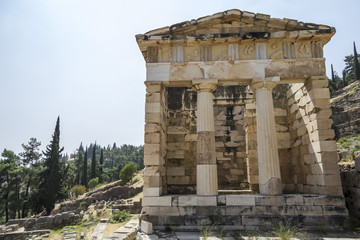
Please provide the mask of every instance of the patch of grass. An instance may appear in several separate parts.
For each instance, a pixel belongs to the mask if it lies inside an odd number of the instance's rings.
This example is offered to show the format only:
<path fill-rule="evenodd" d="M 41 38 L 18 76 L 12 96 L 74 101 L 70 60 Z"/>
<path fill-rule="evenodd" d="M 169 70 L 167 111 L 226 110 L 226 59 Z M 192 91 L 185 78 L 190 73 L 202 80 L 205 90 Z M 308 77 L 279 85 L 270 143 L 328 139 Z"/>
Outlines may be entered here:
<path fill-rule="evenodd" d="M 111 216 L 109 220 L 110 223 L 116 223 L 123 222 L 131 217 L 130 213 L 129 213 L 125 210 L 122 211 L 116 210 Z"/>
<path fill-rule="evenodd" d="M 200 231 L 201 237 L 202 235 L 203 240 L 208 240 L 206 239 L 214 234 L 213 227 L 211 226 L 205 226 L 199 229 Z"/>
<path fill-rule="evenodd" d="M 298 237 L 299 235 L 303 235 L 301 233 L 301 230 L 297 227 L 287 223 L 287 225 L 281 222 L 276 224 L 275 225 L 272 231 L 271 232 L 282 240 L 290 240 L 291 238 Z M 303 239 L 303 237 L 300 238 Z"/>

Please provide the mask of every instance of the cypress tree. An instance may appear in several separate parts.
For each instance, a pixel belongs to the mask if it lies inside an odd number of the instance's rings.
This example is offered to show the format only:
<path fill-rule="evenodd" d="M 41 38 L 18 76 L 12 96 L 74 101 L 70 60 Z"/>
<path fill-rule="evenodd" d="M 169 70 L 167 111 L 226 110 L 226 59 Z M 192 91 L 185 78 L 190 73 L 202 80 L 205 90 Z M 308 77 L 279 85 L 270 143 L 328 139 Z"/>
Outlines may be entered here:
<path fill-rule="evenodd" d="M 334 83 L 335 79 L 333 68 L 333 64 L 331 64 L 331 73 L 332 79 L 331 79 Z"/>
<path fill-rule="evenodd" d="M 92 156 L 91 174 L 91 178 L 89 179 L 93 179 L 96 178 L 96 142 L 93 147 Z"/>
<path fill-rule="evenodd" d="M 354 48 L 354 70 L 355 80 L 360 80 L 360 65 L 358 60 L 358 56 L 357 54 L 355 42 L 353 42 Z"/>
<path fill-rule="evenodd" d="M 88 155 L 87 151 L 88 152 L 87 148 L 86 148 L 84 156 L 83 169 L 82 184 L 83 185 L 86 187 L 87 190 L 87 158 L 88 160 L 87 153 Z"/>
<path fill-rule="evenodd" d="M 103 157 L 104 159 L 103 154 L 103 150 L 105 149 L 101 149 L 100 158 L 99 174 L 99 183 L 102 183 L 103 179 L 102 180 L 103 168 L 103 164 L 104 160 Z"/>
<path fill-rule="evenodd" d="M 41 204 L 45 207 L 47 214 L 50 214 L 55 205 L 55 202 L 63 197 L 64 197 L 64 166 L 60 163 L 61 153 L 64 149 L 60 147 L 59 140 L 60 142 L 60 119 L 58 116 L 57 120 L 56 125 L 52 139 L 50 143 L 46 148 L 46 152 L 43 152 L 45 158 L 44 165 L 44 169 L 40 175 L 41 177 L 39 189 L 40 197 Z"/>

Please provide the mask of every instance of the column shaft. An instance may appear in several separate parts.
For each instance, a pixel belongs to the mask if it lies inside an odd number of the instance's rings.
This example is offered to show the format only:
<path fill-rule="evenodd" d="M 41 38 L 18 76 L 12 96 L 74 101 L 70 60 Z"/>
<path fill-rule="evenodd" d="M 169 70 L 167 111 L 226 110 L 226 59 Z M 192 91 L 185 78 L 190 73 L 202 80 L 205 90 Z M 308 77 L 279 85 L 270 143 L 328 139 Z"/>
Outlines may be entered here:
<path fill-rule="evenodd" d="M 280 171 L 279 158 L 277 144 L 274 112 L 273 108 L 272 89 L 276 84 L 273 82 L 261 82 L 252 87 L 256 90 L 256 108 L 257 130 L 258 161 L 259 171 L 259 188 L 261 194 L 270 195 L 280 195 L 282 192 L 281 176 Z"/>
<path fill-rule="evenodd" d="M 196 83 L 193 88 L 198 92 L 197 97 L 197 135 L 198 133 L 197 142 L 197 195 L 204 196 L 212 196 L 217 195 L 218 188 L 217 171 L 215 147 L 214 117 L 213 104 L 213 96 L 212 92 L 216 87 L 215 83 L 210 83 Z"/>

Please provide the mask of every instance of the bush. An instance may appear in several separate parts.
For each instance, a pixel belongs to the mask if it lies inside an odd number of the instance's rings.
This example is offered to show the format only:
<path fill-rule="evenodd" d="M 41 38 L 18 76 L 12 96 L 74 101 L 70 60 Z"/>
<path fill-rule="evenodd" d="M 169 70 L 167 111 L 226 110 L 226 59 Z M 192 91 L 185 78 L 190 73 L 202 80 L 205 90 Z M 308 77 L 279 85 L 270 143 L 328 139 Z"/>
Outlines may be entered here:
<path fill-rule="evenodd" d="M 91 179 L 88 183 L 88 186 L 90 190 L 95 188 L 99 183 L 99 178 L 98 177 L 96 178 Z"/>
<path fill-rule="evenodd" d="M 130 213 L 129 213 L 125 210 L 122 211 L 116 210 L 111 216 L 109 220 L 110 223 L 118 223 L 122 222 L 126 220 L 131 217 Z"/>
<path fill-rule="evenodd" d="M 71 198 L 72 197 L 77 198 L 79 196 L 85 193 L 86 191 L 86 190 L 85 186 L 81 185 L 76 185 L 70 189 Z"/>
<path fill-rule="evenodd" d="M 130 162 L 121 170 L 119 176 L 121 181 L 125 184 L 131 181 L 133 177 L 137 170 L 137 165 L 135 163 L 131 162 Z"/>

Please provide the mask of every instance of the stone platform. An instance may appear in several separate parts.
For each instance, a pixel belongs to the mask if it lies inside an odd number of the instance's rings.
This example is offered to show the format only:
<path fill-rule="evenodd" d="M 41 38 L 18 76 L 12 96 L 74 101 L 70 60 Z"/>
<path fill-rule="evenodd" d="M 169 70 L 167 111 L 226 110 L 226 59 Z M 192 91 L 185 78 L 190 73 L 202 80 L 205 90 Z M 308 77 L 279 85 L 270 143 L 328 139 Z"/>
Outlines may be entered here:
<path fill-rule="evenodd" d="M 246 230 L 267 229 L 279 222 L 301 226 L 307 229 L 314 230 L 318 229 L 325 230 L 337 230 L 346 227 L 347 223 L 348 211 L 345 206 L 344 197 L 340 196 L 308 195 L 297 195 L 266 196 L 262 195 L 223 195 L 202 197 L 194 195 L 171 195 L 156 197 L 143 197 L 142 219 L 150 222 L 158 229 L 171 226 L 172 229 L 185 229 L 189 230 L 204 226 L 221 226 L 229 230 Z"/>

